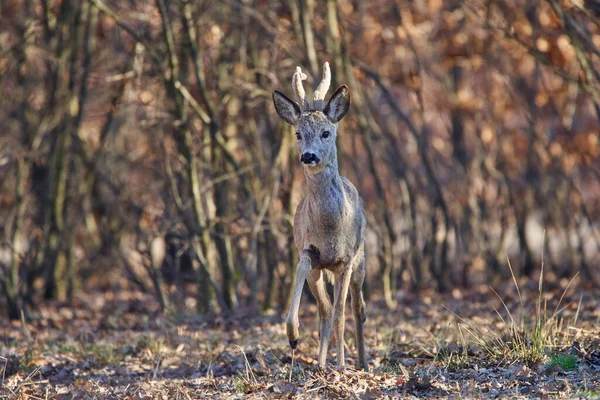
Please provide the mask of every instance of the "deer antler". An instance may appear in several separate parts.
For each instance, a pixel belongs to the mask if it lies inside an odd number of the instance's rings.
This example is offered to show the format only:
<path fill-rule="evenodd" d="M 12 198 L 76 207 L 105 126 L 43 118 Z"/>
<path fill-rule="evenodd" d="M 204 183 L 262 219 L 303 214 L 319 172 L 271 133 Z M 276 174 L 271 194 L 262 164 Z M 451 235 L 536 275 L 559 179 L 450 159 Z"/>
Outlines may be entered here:
<path fill-rule="evenodd" d="M 293 88 L 298 98 L 301 108 L 305 110 L 311 108 L 303 86 L 302 81 L 307 79 L 307 75 L 303 73 L 300 67 L 298 66 L 293 76 L 292 83 Z"/>
<path fill-rule="evenodd" d="M 323 68 L 323 76 L 322 80 L 313 95 L 313 105 L 316 110 L 323 110 L 324 106 L 324 102 L 325 96 L 330 86 L 331 80 L 331 74 L 328 62 L 325 62 Z"/>

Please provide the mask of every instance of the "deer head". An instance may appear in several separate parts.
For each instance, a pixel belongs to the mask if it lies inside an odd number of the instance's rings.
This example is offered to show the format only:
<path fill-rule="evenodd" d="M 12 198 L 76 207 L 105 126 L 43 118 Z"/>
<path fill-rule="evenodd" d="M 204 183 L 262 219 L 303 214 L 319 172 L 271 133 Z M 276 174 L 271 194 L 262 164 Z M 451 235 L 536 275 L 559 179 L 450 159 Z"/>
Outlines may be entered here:
<path fill-rule="evenodd" d="M 295 102 L 276 89 L 273 93 L 273 101 L 277 112 L 281 119 L 295 127 L 297 142 L 297 148 L 306 171 L 311 174 L 318 173 L 331 164 L 337 169 L 337 154 L 335 141 L 337 136 L 337 124 L 347 113 L 350 103 L 350 89 L 345 85 L 340 86 L 333 95 L 325 107 L 323 107 L 325 95 L 329 88 L 331 79 L 329 64 L 324 63 L 323 78 L 313 95 L 313 107 L 311 107 L 302 84 L 302 80 L 306 80 L 306 75 L 302 72 L 300 67 L 297 68 L 292 80 L 292 85 L 300 103 Z"/>

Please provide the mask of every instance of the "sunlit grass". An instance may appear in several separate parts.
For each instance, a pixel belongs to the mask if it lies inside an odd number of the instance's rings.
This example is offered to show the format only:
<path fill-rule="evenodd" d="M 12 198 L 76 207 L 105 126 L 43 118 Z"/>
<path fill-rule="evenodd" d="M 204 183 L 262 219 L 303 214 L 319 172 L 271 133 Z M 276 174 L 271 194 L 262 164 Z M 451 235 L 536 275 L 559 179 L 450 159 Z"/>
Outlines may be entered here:
<path fill-rule="evenodd" d="M 492 288 L 506 312 L 507 318 L 503 317 L 499 311 L 494 309 L 504 329 L 495 329 L 481 326 L 456 314 L 460 321 L 458 325 L 459 331 L 468 333 L 474 343 L 482 347 L 490 358 L 500 363 L 516 363 L 520 362 L 531 366 L 553 357 L 552 352 L 560 347 L 565 347 L 570 344 L 564 334 L 565 322 L 560 316 L 563 309 L 561 305 L 564 297 L 577 275 L 573 277 L 565 289 L 554 311 L 550 312 L 547 308 L 547 303 L 544 297 L 543 285 L 544 273 L 543 254 L 538 285 L 537 299 L 533 308 L 524 304 L 523 297 L 512 267 L 507 257 L 507 262 L 518 297 L 520 318 L 516 318 L 500 295 Z M 577 322 L 578 311 L 569 326 L 574 326 Z M 532 316 L 527 316 L 530 309 Z M 455 362 L 460 358 L 455 357 Z"/>

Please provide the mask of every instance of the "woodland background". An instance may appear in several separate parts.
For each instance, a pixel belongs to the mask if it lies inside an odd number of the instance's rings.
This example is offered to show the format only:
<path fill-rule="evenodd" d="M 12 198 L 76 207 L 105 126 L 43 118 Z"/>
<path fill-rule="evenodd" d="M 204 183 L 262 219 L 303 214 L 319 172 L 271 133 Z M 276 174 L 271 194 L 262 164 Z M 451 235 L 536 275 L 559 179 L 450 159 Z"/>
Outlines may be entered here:
<path fill-rule="evenodd" d="M 537 277 L 543 253 L 547 279 L 571 278 L 579 272 L 582 287 L 598 287 L 600 255 L 600 4 L 597 0 L 351 1 L 312 1 L 226 0 L 220 1 L 0 0 L 0 312 L 12 319 L 30 318 L 48 299 L 71 302 L 80 294 L 141 290 L 155 297 L 164 311 L 224 314 L 233 309 L 253 313 L 285 310 L 295 273 L 296 251 L 292 243 L 292 216 L 305 188 L 292 130 L 277 118 L 270 97 L 274 88 L 291 94 L 291 77 L 298 64 L 310 75 L 305 85 L 310 94 L 321 75 L 322 62 L 330 61 L 333 75 L 332 90 L 343 82 L 351 87 L 353 103 L 339 133 L 340 168 L 362 194 L 368 216 L 366 296 L 383 299 L 387 307 L 395 308 L 399 290 L 414 291 L 432 288 L 441 292 L 511 279 L 511 266 L 516 276 Z"/>

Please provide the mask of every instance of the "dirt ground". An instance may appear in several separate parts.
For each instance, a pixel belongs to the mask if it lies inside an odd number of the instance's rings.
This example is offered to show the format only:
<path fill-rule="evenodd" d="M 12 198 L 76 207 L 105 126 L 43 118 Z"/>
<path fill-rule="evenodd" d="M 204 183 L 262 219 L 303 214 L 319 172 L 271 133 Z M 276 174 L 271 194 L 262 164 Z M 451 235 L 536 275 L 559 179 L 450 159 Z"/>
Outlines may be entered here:
<path fill-rule="evenodd" d="M 301 305 L 301 336 L 291 373 L 291 353 L 285 333 L 284 313 L 274 312 L 254 316 L 243 310 L 230 317 L 215 316 L 203 317 L 184 312 L 161 316 L 156 302 L 149 295 L 130 291 L 81 294 L 72 305 L 53 303 L 38 309 L 30 322 L 11 322 L 0 318 L 0 397 L 25 399 L 116 398 L 142 399 L 267 398 L 532 398 L 599 398 L 600 391 L 600 294 L 596 291 L 581 289 L 576 281 L 566 292 L 567 281 L 553 284 L 540 295 L 536 282 L 519 282 L 521 299 L 513 285 L 507 282 L 492 289 L 488 286 L 440 295 L 425 290 L 419 293 L 398 292 L 396 310 L 387 310 L 381 300 L 371 299 L 368 303 L 366 340 L 371 372 L 355 371 L 356 355 L 352 316 L 348 315 L 346 327 L 346 371 L 335 368 L 335 345 L 330 347 L 328 368 L 323 371 L 316 368 L 318 337 L 316 326 L 316 307 L 306 297 Z"/>

